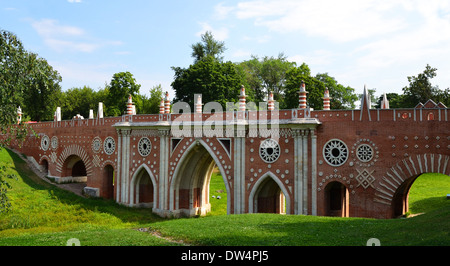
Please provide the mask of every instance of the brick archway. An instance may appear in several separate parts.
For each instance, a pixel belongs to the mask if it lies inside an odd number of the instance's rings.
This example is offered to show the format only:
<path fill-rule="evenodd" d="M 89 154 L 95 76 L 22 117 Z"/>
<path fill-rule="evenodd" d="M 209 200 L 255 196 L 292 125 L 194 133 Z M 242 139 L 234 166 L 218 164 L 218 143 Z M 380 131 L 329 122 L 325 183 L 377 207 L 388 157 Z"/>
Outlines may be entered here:
<path fill-rule="evenodd" d="M 174 171 L 173 177 L 170 184 L 169 208 L 173 215 L 178 216 L 184 216 L 203 215 L 210 211 L 209 194 L 209 184 L 213 169 L 217 166 L 225 182 L 227 194 L 231 193 L 228 183 L 225 179 L 226 177 L 224 169 L 221 163 L 209 146 L 201 139 L 197 139 L 190 144 L 181 157 Z M 227 213 L 230 214 L 230 196 L 227 196 Z"/>
<path fill-rule="evenodd" d="M 251 190 L 248 202 L 249 202 L 249 213 L 263 212 L 267 212 L 280 213 L 283 208 L 280 203 L 285 200 L 286 208 L 286 214 L 290 214 L 291 208 L 291 200 L 288 192 L 283 184 L 276 175 L 269 171 L 260 177 Z M 274 206 L 269 206 L 269 210 L 260 206 L 262 197 L 268 199 L 273 202 Z M 266 188 L 266 193 L 263 192 L 264 188 Z M 285 198 L 282 200 L 281 197 Z"/>
<path fill-rule="evenodd" d="M 391 216 L 395 218 L 405 214 L 408 210 L 408 197 L 410 189 L 415 180 L 421 175 L 427 173 L 441 173 L 446 175 L 450 175 L 450 166 L 449 164 L 450 156 L 441 154 L 418 154 L 399 161 L 384 174 L 376 189 L 375 197 L 374 201 L 387 205 L 391 207 L 392 211 Z"/>
<path fill-rule="evenodd" d="M 87 152 L 80 146 L 78 145 L 71 145 L 66 147 L 60 155 L 57 160 L 56 169 L 56 171 L 59 175 L 59 177 L 63 177 L 67 175 L 66 170 L 67 164 L 67 160 L 75 156 L 79 158 L 83 162 L 86 172 L 86 176 L 87 178 L 92 177 L 93 173 L 92 168 L 92 163 Z"/>
<path fill-rule="evenodd" d="M 152 172 L 147 165 L 143 164 L 136 170 L 131 180 L 130 185 L 130 197 L 129 201 L 131 206 L 137 206 L 145 201 L 149 198 L 152 198 L 151 202 L 146 202 L 150 204 L 144 204 L 148 207 L 153 207 L 157 200 L 156 180 Z M 150 184 L 147 184 L 147 186 L 141 186 L 142 181 L 150 181 Z M 150 187 L 151 191 L 143 192 L 144 187 Z M 142 197 L 144 193 L 146 193 L 144 201 Z M 150 180 L 142 180 L 146 178 Z"/>

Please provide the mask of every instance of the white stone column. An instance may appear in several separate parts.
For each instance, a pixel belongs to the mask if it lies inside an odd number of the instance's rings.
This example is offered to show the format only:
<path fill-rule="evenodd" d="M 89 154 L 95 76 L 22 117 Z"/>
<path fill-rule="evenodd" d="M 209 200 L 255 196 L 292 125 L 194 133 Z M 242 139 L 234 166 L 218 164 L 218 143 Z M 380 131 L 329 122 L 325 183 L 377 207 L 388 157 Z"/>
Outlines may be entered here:
<path fill-rule="evenodd" d="M 317 136 L 315 133 L 315 129 L 311 129 L 311 163 L 312 167 L 311 172 L 312 183 L 311 188 L 312 199 L 311 205 L 312 203 L 312 215 L 317 215 Z"/>
<path fill-rule="evenodd" d="M 302 168 L 303 166 L 303 157 L 302 148 L 303 144 L 301 134 L 301 130 L 297 129 L 293 129 L 294 145 L 294 177 L 295 181 L 294 186 L 294 214 L 302 214 L 303 204 L 302 205 L 303 197 L 303 178 L 302 180 L 303 172 Z"/>
<path fill-rule="evenodd" d="M 235 131 L 234 146 L 233 153 L 234 151 L 234 214 L 239 214 L 244 213 L 245 207 L 245 129 L 240 129 Z M 249 202 L 250 205 L 254 203 Z"/>
<path fill-rule="evenodd" d="M 303 182 L 303 201 L 302 203 L 303 207 L 302 214 L 303 214 L 307 215 L 308 209 L 308 136 L 309 130 L 303 130 L 302 134 L 302 138 L 303 146 L 302 144 L 303 162 L 303 168 L 302 166 L 303 174 L 303 178 L 302 176 Z"/>
<path fill-rule="evenodd" d="M 169 203 L 173 203 L 173 198 L 169 199 L 169 195 L 170 195 L 169 191 L 168 168 L 169 154 L 168 150 L 169 144 L 169 139 L 170 129 L 159 129 L 160 145 L 159 143 L 160 151 L 159 177 L 158 187 L 159 201 L 156 207 L 160 212 L 164 213 L 169 211 L 170 209 Z"/>

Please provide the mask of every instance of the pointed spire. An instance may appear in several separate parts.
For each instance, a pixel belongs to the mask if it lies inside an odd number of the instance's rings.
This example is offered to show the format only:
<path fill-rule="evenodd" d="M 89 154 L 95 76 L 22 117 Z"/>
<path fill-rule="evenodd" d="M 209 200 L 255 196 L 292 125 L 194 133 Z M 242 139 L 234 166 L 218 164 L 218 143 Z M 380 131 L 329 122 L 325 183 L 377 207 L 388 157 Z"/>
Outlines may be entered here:
<path fill-rule="evenodd" d="M 360 121 L 362 121 L 363 117 L 363 115 L 367 109 L 368 119 L 370 121 L 371 121 L 370 112 L 371 104 L 366 85 L 364 85 L 364 88 L 363 93 L 361 97 L 361 102 L 360 111 L 361 109 L 360 116 Z"/>
<path fill-rule="evenodd" d="M 159 112 L 160 114 L 164 114 L 164 109 L 165 111 L 164 104 L 164 98 L 162 98 L 160 104 Z"/>
<path fill-rule="evenodd" d="M 101 102 L 99 102 L 98 107 L 98 113 L 97 118 L 103 118 L 103 103 Z"/>
<path fill-rule="evenodd" d="M 389 109 L 389 102 L 387 98 L 386 93 L 384 93 L 383 96 L 383 98 L 381 102 L 381 109 Z"/>

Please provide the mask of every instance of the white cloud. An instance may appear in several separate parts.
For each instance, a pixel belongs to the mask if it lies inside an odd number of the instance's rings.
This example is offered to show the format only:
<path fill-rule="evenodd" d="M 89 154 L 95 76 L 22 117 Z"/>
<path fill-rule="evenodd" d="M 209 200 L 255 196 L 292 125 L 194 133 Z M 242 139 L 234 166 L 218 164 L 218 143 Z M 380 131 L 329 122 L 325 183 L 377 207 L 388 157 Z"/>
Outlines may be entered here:
<path fill-rule="evenodd" d="M 201 30 L 195 34 L 197 35 L 195 36 L 200 36 L 206 32 L 206 31 L 210 31 L 213 35 L 215 39 L 219 41 L 223 41 L 227 39 L 229 35 L 229 31 L 228 28 L 224 27 L 218 28 L 214 28 L 208 23 L 204 22 L 200 22 Z"/>
<path fill-rule="evenodd" d="M 103 41 L 92 38 L 82 28 L 66 25 L 62 25 L 59 21 L 51 19 L 42 19 L 40 20 L 31 20 L 31 25 L 43 39 L 44 43 L 53 50 L 60 53 L 63 52 L 81 52 L 90 53 L 106 45 L 120 45 L 123 43 L 116 41 Z"/>
<path fill-rule="evenodd" d="M 238 19 L 254 19 L 255 25 L 267 27 L 269 30 L 284 33 L 290 33 L 302 31 L 311 36 L 322 37 L 337 42 L 344 42 L 358 40 L 402 29 L 405 25 L 404 19 L 395 15 L 392 11 L 400 5 L 394 1 L 381 1 L 369 0 L 365 1 L 353 0 L 334 1 L 334 0 L 287 0 L 279 1 L 267 0 L 265 1 L 258 1 L 244 2 L 237 4 L 235 14 Z"/>
<path fill-rule="evenodd" d="M 70 3 L 80 3 L 83 1 L 81 0 L 66 0 Z"/>

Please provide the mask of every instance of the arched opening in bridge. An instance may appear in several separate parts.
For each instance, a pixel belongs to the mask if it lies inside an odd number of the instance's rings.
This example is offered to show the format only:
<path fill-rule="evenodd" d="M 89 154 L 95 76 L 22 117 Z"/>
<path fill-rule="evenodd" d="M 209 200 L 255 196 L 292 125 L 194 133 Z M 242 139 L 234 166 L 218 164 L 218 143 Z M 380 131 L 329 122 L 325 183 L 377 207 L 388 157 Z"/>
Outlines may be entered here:
<path fill-rule="evenodd" d="M 63 166 L 63 170 L 61 178 L 62 178 L 61 182 L 86 182 L 87 180 L 87 172 L 85 164 L 79 156 L 75 155 L 70 155 L 65 161 Z"/>
<path fill-rule="evenodd" d="M 103 177 L 104 182 L 104 186 L 103 184 L 104 190 L 103 197 L 107 199 L 113 199 L 114 197 L 114 188 L 115 176 L 115 172 L 113 166 L 109 165 L 106 165 L 103 170 L 104 178 Z"/>
<path fill-rule="evenodd" d="M 450 177 L 446 175 L 437 173 L 427 173 L 419 175 L 413 176 L 407 179 L 397 188 L 392 201 L 392 205 L 393 217 L 399 217 L 412 214 L 416 215 L 448 204 L 447 194 L 450 194 Z M 410 210 L 410 202 L 412 205 Z"/>
<path fill-rule="evenodd" d="M 143 166 L 137 173 L 133 179 L 133 183 L 132 183 L 134 191 L 133 193 L 134 199 L 134 205 L 140 207 L 152 208 L 154 203 L 154 186 L 151 178 L 147 168 Z"/>
<path fill-rule="evenodd" d="M 285 214 L 290 207 L 290 203 L 287 199 L 285 193 L 280 186 L 283 185 L 275 180 L 279 180 L 272 174 L 267 173 L 258 180 L 253 189 L 250 196 L 250 202 L 252 202 L 252 208 L 251 212 L 256 213 L 268 213 Z"/>
<path fill-rule="evenodd" d="M 348 190 L 345 185 L 337 181 L 333 181 L 328 184 L 325 188 L 325 206 L 326 216 L 346 217 L 350 216 L 349 215 L 349 195 Z"/>
<path fill-rule="evenodd" d="M 229 195 L 229 189 L 225 182 L 224 171 L 222 167 L 217 160 L 214 154 L 206 144 L 201 139 L 192 144 L 181 157 L 180 161 L 175 170 L 171 185 L 171 194 L 170 207 L 173 212 L 182 216 L 188 216 L 205 215 L 211 211 L 211 204 L 210 200 L 217 200 L 226 201 L 227 207 L 227 213 L 230 213 L 229 197 L 221 199 L 224 194 Z M 214 182 L 218 182 L 216 178 L 221 178 L 225 184 L 225 190 L 220 193 L 214 190 L 210 193 L 211 176 L 215 173 L 215 178 Z M 214 194 L 215 198 L 211 198 Z"/>
<path fill-rule="evenodd" d="M 49 165 L 47 160 L 43 159 L 41 163 L 41 168 L 43 173 L 45 173 L 45 175 L 48 175 L 49 169 Z"/>

